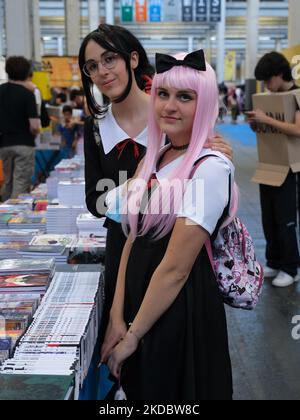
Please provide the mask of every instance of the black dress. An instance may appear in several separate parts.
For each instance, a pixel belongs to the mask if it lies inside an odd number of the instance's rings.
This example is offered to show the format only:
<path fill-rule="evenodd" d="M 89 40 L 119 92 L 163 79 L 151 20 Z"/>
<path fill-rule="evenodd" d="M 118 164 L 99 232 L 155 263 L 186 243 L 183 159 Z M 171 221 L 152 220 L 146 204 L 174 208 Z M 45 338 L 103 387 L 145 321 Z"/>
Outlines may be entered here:
<path fill-rule="evenodd" d="M 123 365 L 121 382 L 128 400 L 232 400 L 232 384 L 231 365 L 229 353 L 225 309 L 209 261 L 206 250 L 202 249 L 193 267 L 187 282 L 172 305 L 154 325 L 141 341 L 137 350 Z M 133 321 L 139 309 L 152 276 L 165 254 L 172 233 L 153 243 L 145 237 L 140 237 L 134 242 L 128 263 L 126 275 L 124 319 L 128 325 Z"/>
<path fill-rule="evenodd" d="M 108 179 L 113 180 L 116 188 L 120 184 L 119 175 L 120 171 L 127 172 L 129 179 L 133 176 L 137 168 L 139 162 L 145 153 L 145 147 L 136 143 L 139 152 L 138 157 L 134 155 L 133 145 L 129 144 L 125 147 L 121 155 L 117 148 L 112 149 L 109 154 L 105 154 L 99 133 L 98 125 L 91 116 L 85 121 L 84 144 L 85 162 L 86 204 L 89 211 L 95 216 L 99 218 L 105 216 L 105 212 L 99 213 L 96 205 L 98 200 L 103 194 L 107 194 L 108 190 L 104 192 L 96 190 L 97 184 L 99 180 Z M 101 340 L 104 336 L 114 295 L 119 266 L 124 245 L 126 241 L 126 237 L 123 233 L 121 225 L 107 218 L 104 225 L 107 229 L 107 236 L 105 266 L 105 299 L 100 330 Z"/>

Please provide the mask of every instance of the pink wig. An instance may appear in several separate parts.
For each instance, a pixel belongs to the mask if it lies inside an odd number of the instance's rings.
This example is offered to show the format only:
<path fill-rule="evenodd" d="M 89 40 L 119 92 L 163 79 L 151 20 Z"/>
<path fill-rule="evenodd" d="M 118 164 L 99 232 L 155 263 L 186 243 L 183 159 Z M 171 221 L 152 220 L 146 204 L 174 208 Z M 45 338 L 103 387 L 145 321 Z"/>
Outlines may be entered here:
<path fill-rule="evenodd" d="M 172 230 L 176 220 L 176 215 L 182 202 L 185 182 L 189 179 L 194 164 L 200 154 L 207 139 L 214 136 L 214 127 L 219 113 L 218 100 L 218 88 L 215 73 L 211 66 L 206 62 L 206 71 L 199 71 L 183 66 L 176 66 L 167 72 L 155 75 L 152 86 L 148 125 L 148 145 L 145 159 L 137 180 L 133 181 L 127 195 L 126 208 L 123 212 L 124 216 L 122 222 L 124 232 L 128 235 L 128 225 L 133 239 L 139 236 L 143 236 L 150 232 L 153 239 L 160 239 Z M 147 187 L 146 186 L 156 169 L 163 138 L 163 134 L 156 120 L 154 106 L 156 92 L 159 87 L 169 87 L 183 90 L 188 89 L 194 90 L 197 94 L 197 103 L 194 121 L 189 146 L 182 160 L 173 172 L 168 175 L 167 180 L 171 182 L 177 179 L 181 184 L 182 188 L 174 188 L 170 190 L 169 186 L 162 183 L 153 191 L 147 207 L 148 211 L 140 218 L 139 212 Z M 162 211 L 170 202 L 173 203 L 168 213 Z M 182 53 L 174 56 L 178 59 L 182 59 L 187 55 Z M 237 192 L 235 187 L 233 203 L 237 203 Z M 232 205 L 231 214 L 236 211 L 237 205 Z"/>

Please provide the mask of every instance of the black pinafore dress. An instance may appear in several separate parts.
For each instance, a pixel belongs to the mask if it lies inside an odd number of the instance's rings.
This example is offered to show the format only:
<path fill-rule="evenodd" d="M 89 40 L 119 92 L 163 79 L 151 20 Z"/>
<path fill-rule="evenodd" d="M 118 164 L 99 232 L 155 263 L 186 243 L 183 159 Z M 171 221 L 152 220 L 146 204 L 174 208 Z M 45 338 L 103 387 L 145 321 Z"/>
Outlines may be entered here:
<path fill-rule="evenodd" d="M 152 327 L 140 342 L 137 351 L 123 363 L 121 377 L 121 383 L 127 396 L 128 400 L 191 400 L 195 401 L 206 400 L 231 400 L 233 394 L 231 364 L 229 352 L 226 318 L 224 306 L 218 287 L 205 247 L 203 247 L 196 260 L 187 281 L 174 302 Z M 139 310 L 153 274 L 161 262 L 166 252 L 172 233 L 171 232 L 158 241 L 151 240 L 150 236 L 138 237 L 133 244 L 126 269 L 124 308 L 124 319 L 129 327 Z"/>

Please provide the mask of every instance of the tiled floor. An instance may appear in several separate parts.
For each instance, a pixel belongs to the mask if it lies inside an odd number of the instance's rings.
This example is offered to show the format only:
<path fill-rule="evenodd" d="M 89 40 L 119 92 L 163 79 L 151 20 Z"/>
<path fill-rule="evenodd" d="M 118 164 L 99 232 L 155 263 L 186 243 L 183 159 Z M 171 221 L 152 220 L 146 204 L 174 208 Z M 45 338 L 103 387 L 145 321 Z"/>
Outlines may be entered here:
<path fill-rule="evenodd" d="M 285 289 L 272 288 L 270 279 L 266 279 L 263 294 L 257 308 L 254 312 L 249 312 L 228 308 L 228 326 L 234 378 L 234 399 L 239 400 L 300 400 L 300 340 L 292 339 L 292 330 L 295 326 L 292 322 L 293 317 L 300 314 L 300 283 Z M 229 124 L 223 124 L 217 128 L 226 137 L 231 140 L 235 154 L 234 159 L 236 167 L 236 179 L 240 189 L 240 206 L 239 215 L 247 226 L 255 242 L 257 256 L 264 264 L 264 251 L 265 243 L 261 225 L 258 186 L 250 182 L 257 160 L 257 153 L 253 134 L 244 123 L 233 126 Z"/>

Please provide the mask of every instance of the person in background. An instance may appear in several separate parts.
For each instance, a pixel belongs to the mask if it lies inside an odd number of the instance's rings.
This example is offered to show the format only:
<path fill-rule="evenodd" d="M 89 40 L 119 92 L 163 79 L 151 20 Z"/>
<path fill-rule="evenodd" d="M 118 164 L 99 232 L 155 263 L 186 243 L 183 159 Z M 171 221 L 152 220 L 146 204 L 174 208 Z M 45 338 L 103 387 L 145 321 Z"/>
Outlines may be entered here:
<path fill-rule="evenodd" d="M 78 140 L 78 132 L 79 128 L 75 121 L 74 121 L 72 113 L 73 111 L 72 107 L 68 105 L 65 105 L 62 110 L 63 114 L 63 121 L 57 125 L 57 131 L 61 134 L 62 142 L 62 149 L 63 157 L 69 159 L 74 157 Z"/>
<path fill-rule="evenodd" d="M 224 119 L 227 113 L 227 109 L 225 103 L 225 97 L 224 90 L 219 87 L 219 97 L 218 95 L 219 101 L 219 109 L 218 122 L 220 123 L 224 123 Z"/>
<path fill-rule="evenodd" d="M 237 95 L 235 91 L 235 89 L 233 89 L 231 95 L 229 95 L 228 100 L 229 106 L 231 110 L 231 123 L 233 124 L 237 124 L 238 117 L 240 114 L 239 105 Z"/>
<path fill-rule="evenodd" d="M 70 104 L 72 107 L 74 111 L 74 109 L 79 110 L 83 110 L 84 106 L 84 94 L 82 90 L 74 89 L 70 91 Z"/>
<path fill-rule="evenodd" d="M 52 99 L 50 104 L 54 106 L 60 107 L 64 106 L 67 102 L 67 97 L 65 93 L 63 92 L 57 92 L 59 93 L 55 93 Z"/>
<path fill-rule="evenodd" d="M 25 57 L 19 56 L 12 56 L 7 59 L 5 68 L 8 75 L 8 82 L 0 86 L 0 158 L 3 162 L 4 173 L 5 179 L 1 194 L 2 200 L 6 200 L 10 198 L 16 198 L 21 194 L 30 192 L 31 186 L 31 180 L 34 173 L 35 161 L 35 137 L 40 133 L 40 121 L 37 110 L 36 100 L 34 94 L 28 89 L 24 85 L 28 79 L 31 72 L 31 64 Z"/>
<path fill-rule="evenodd" d="M 240 114 L 245 112 L 245 89 L 243 85 L 236 87 L 236 93 L 238 106 Z"/>
<path fill-rule="evenodd" d="M 74 120 L 78 126 L 79 133 L 78 131 L 78 133 L 79 137 L 83 138 L 84 134 L 84 124 L 86 119 L 89 114 L 90 113 L 86 114 L 86 103 L 84 94 L 83 90 L 79 89 L 72 89 L 70 93 L 70 103 L 73 109 L 73 116 Z"/>
<path fill-rule="evenodd" d="M 274 277 L 272 284 L 276 287 L 286 287 L 291 285 L 298 280 L 297 271 L 299 260 L 299 252 L 296 232 L 297 220 L 297 175 L 290 171 L 285 181 L 280 187 L 274 187 L 266 185 L 260 185 L 260 197 L 262 213 L 262 220 L 263 228 L 267 244 L 266 247 L 266 259 L 267 263 L 264 271 L 265 277 Z M 271 93 L 292 91 L 298 88 L 293 79 L 290 65 L 286 58 L 281 54 L 277 52 L 272 52 L 263 56 L 258 63 L 255 70 L 255 76 L 258 81 L 264 81 L 266 87 Z M 291 136 L 300 137 L 300 110 L 296 111 L 293 123 L 279 121 L 267 115 L 261 109 L 257 109 L 245 113 L 252 128 L 255 132 L 258 124 L 266 124 L 275 128 L 285 134 Z"/>

